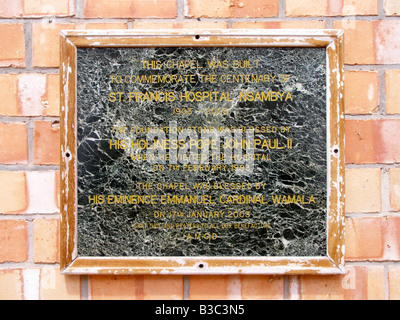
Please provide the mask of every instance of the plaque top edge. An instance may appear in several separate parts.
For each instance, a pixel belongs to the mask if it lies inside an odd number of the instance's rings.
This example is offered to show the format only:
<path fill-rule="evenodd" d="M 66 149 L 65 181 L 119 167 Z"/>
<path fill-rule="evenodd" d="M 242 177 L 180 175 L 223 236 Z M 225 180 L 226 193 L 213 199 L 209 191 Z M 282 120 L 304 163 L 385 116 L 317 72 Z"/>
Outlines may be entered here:
<path fill-rule="evenodd" d="M 197 35 L 204 36 L 220 36 L 239 37 L 243 36 L 248 37 L 254 36 L 271 37 L 287 36 L 302 37 L 338 37 L 343 35 L 344 31 L 340 29 L 168 29 L 146 30 L 142 29 L 128 30 L 115 29 L 93 30 L 69 30 L 68 29 L 59 31 L 61 35 L 66 37 L 73 36 L 73 37 L 80 36 L 84 37 L 89 36 L 125 37 L 146 36 L 152 37 L 169 36 L 193 36 Z"/>

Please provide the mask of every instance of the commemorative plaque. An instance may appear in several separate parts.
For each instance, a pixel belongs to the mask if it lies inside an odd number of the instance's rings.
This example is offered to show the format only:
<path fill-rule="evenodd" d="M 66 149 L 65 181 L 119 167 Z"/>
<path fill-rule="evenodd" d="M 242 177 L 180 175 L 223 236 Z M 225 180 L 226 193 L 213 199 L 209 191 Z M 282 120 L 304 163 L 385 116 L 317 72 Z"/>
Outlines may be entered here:
<path fill-rule="evenodd" d="M 150 273 L 201 274 L 256 273 L 296 274 L 315 273 L 342 273 L 344 260 L 343 208 L 343 85 L 342 32 L 335 30 L 299 31 L 260 30 L 190 31 L 163 30 L 156 33 L 148 31 L 62 31 L 61 157 L 62 213 L 61 238 L 61 268 L 64 273 L 87 274 L 98 273 L 139 274 Z"/>

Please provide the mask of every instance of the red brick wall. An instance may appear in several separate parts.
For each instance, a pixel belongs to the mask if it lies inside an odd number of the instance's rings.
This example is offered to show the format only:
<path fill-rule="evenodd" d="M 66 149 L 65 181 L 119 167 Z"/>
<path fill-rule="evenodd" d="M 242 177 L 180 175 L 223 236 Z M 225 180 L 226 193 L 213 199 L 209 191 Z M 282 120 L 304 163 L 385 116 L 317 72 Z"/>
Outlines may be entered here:
<path fill-rule="evenodd" d="M 0 299 L 228 299 L 400 299 L 400 0 L 99 0 L 2 0 L 0 4 Z M 62 29 L 82 29 L 125 28 L 339 28 L 345 29 L 345 49 L 346 171 L 346 274 L 342 276 L 134 276 L 61 276 L 59 272 L 59 101 L 58 67 L 59 63 L 58 32 Z"/>

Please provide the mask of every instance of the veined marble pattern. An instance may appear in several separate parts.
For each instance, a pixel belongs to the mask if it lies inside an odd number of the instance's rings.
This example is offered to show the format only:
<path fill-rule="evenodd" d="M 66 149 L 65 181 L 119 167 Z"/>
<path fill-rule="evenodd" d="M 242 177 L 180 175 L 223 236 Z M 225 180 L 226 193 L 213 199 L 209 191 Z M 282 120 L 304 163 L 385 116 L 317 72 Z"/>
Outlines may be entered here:
<path fill-rule="evenodd" d="M 86 48 L 78 50 L 77 106 L 78 112 L 78 256 L 322 256 L 326 255 L 327 166 L 326 53 L 324 48 Z M 175 120 L 177 126 L 184 128 L 212 127 L 249 128 L 257 126 L 290 127 L 290 132 L 255 132 L 254 137 L 260 141 L 270 141 L 269 148 L 259 146 L 253 151 L 265 160 L 254 160 L 254 168 L 250 174 L 238 175 L 233 170 L 195 171 L 172 170 L 154 171 L 152 162 L 131 160 L 131 154 L 145 154 L 147 150 L 139 150 L 110 148 L 110 141 L 146 139 L 146 133 L 112 132 L 111 127 L 144 128 L 149 127 L 156 128 L 167 127 Z M 159 200 L 162 195 L 203 195 L 211 198 L 214 203 L 190 204 L 107 204 L 108 195 L 154 195 Z M 156 83 L 112 83 L 111 76 L 162 75 L 191 75 L 190 82 Z M 219 101 L 179 101 L 182 92 L 228 92 L 230 97 Z M 175 101 L 136 101 L 135 95 L 128 96 L 128 92 L 173 92 Z M 240 101 L 240 92 L 280 92 L 284 97 L 273 101 Z M 194 189 L 193 183 L 209 183 L 211 187 L 218 183 L 251 183 L 251 189 Z M 220 197 L 225 200 L 236 195 L 257 196 L 266 203 L 244 204 L 220 203 Z M 225 75 L 248 75 L 265 76 L 261 82 L 235 81 Z M 223 215 L 205 218 L 187 217 L 190 212 L 223 212 Z M 158 183 L 181 183 L 188 188 L 178 189 L 156 189 Z M 196 65 L 185 67 L 176 66 L 166 67 L 168 61 L 186 61 L 195 61 Z M 160 61 L 162 69 L 145 69 L 142 61 Z M 192 115 L 173 115 L 173 108 L 192 108 Z M 251 68 L 233 68 L 233 61 L 249 61 Z M 223 108 L 225 114 L 206 114 L 207 108 Z M 205 82 L 201 75 L 216 75 L 216 83 Z M 210 68 L 206 61 L 221 61 L 220 68 Z M 112 97 L 117 101 L 110 101 L 110 92 L 123 92 L 121 103 L 117 94 Z M 153 183 L 153 189 L 138 188 L 138 183 Z M 94 196 L 104 196 L 105 203 L 90 201 Z M 241 217 L 227 216 L 234 211 L 245 212 Z M 280 75 L 291 75 L 286 81 L 276 81 Z M 273 195 L 277 201 L 280 195 L 282 204 L 273 203 Z M 166 217 L 157 217 L 159 211 L 166 213 Z M 287 140 L 292 140 L 292 147 L 288 147 Z M 174 211 L 181 214 L 170 216 Z M 227 68 L 223 61 L 229 61 Z"/>

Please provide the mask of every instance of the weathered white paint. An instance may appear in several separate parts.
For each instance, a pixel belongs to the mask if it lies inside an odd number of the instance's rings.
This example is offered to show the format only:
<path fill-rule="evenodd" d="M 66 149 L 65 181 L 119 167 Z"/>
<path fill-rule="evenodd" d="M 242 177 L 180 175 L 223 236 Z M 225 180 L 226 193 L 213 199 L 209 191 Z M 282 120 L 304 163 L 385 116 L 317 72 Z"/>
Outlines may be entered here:
<path fill-rule="evenodd" d="M 71 235 L 71 230 L 76 230 L 76 226 L 70 226 L 65 217 L 61 221 L 66 224 L 68 237 L 74 236 L 73 260 L 69 261 L 69 265 L 63 272 L 67 274 L 134 274 L 138 273 L 157 274 L 306 274 L 336 274 L 344 272 L 344 241 L 340 241 L 334 248 L 339 257 L 339 266 L 329 257 L 292 257 L 288 259 L 281 257 L 194 257 L 186 258 L 178 257 L 156 258 L 152 257 L 104 258 L 77 257 L 76 250 L 77 234 Z M 330 106 L 338 107 L 343 96 L 341 92 L 343 88 L 343 67 L 337 59 L 334 69 L 330 70 L 328 50 L 337 50 L 335 41 L 342 45 L 343 30 L 237 30 L 177 30 L 106 30 L 62 31 L 61 34 L 67 44 L 74 45 L 70 39 L 83 39 L 89 42 L 85 45 L 99 47 L 106 45 L 115 47 L 134 46 L 148 46 L 145 40 L 151 38 L 175 40 L 168 45 L 182 45 L 181 39 L 185 39 L 187 46 L 215 46 L 212 41 L 215 37 L 224 38 L 224 45 L 265 47 L 290 46 L 321 46 L 326 43 L 327 51 L 327 86 L 328 128 L 331 122 L 330 111 Z M 341 233 L 333 233 L 340 240 L 344 240 L 344 215 L 343 211 L 344 199 L 342 192 L 343 178 L 340 174 L 339 166 L 344 166 L 339 160 L 343 151 L 338 145 L 330 146 L 330 133 L 328 129 L 328 175 L 330 177 L 333 163 L 339 175 L 332 178 L 336 181 L 332 186 L 333 190 L 328 189 L 328 194 L 335 191 L 338 213 L 334 216 L 329 214 L 327 223 L 334 223 Z M 68 96 L 69 84 L 77 79 L 71 79 L 72 71 L 71 66 L 75 66 L 76 61 L 70 61 L 68 57 L 62 64 L 64 99 L 61 107 L 64 114 L 64 128 L 68 123 L 68 106 L 70 101 L 74 101 L 76 106 L 76 97 Z M 62 157 L 66 164 L 62 175 L 63 181 L 68 182 L 78 173 L 69 171 L 69 161 L 77 161 L 72 157 L 66 158 L 65 154 L 70 151 L 68 147 L 67 132 L 64 132 L 65 143 L 62 147 Z M 75 196 L 74 208 L 63 207 L 63 216 L 69 212 L 76 212 L 77 205 Z M 336 124 L 344 120 L 343 113 L 337 112 Z M 239 289 L 236 285 L 231 291 L 232 295 L 238 294 Z M 335 136 L 340 137 L 341 128 L 338 124 Z M 69 187 L 66 182 L 63 192 L 68 195 Z M 336 93 L 337 100 L 333 101 L 331 90 Z M 241 37 L 248 42 L 237 42 Z M 81 266 L 82 261 L 91 267 Z M 76 128 L 71 124 L 74 132 L 76 138 Z M 328 196 L 328 209 L 331 205 L 330 200 Z M 105 260 L 109 263 L 107 268 L 104 264 Z M 125 39 L 127 43 L 121 43 L 121 39 Z M 328 187 L 331 188 L 331 184 L 328 178 Z M 76 147 L 72 155 L 76 155 Z M 69 241 L 63 241 L 67 246 Z M 219 266 L 213 266 L 217 261 Z M 335 149 L 340 150 L 336 155 Z M 196 35 L 201 37 L 195 40 Z M 151 265 L 152 260 L 156 265 Z"/>

